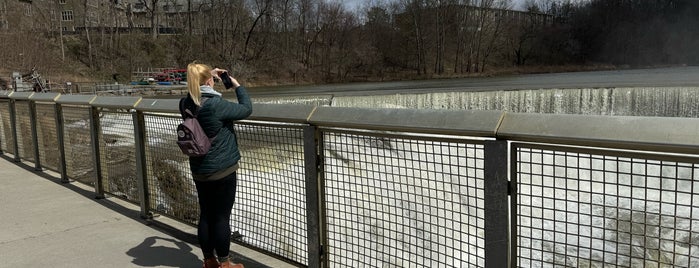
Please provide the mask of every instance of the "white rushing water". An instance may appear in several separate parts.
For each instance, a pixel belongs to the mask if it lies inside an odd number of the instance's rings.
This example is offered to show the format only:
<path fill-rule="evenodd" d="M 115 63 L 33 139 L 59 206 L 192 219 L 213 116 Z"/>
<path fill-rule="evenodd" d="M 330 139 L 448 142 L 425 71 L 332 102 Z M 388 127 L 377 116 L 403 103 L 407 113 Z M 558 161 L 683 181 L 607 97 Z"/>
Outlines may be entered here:
<path fill-rule="evenodd" d="M 554 264 L 570 267 L 600 267 L 614 265 L 625 267 L 656 267 L 666 265 L 677 267 L 696 267 L 699 263 L 699 244 L 696 240 L 699 236 L 696 193 L 692 190 L 699 171 L 696 165 L 666 161 L 569 153 L 544 151 L 544 154 L 520 154 L 519 190 L 520 198 L 520 240 L 522 264 L 526 267 L 549 267 Z"/>

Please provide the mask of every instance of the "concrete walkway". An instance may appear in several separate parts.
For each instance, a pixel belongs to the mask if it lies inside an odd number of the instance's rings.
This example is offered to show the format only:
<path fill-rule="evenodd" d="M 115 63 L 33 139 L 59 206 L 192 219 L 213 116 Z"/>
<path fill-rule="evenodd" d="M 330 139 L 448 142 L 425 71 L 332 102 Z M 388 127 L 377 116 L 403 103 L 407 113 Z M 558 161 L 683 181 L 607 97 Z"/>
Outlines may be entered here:
<path fill-rule="evenodd" d="M 116 198 L 94 199 L 94 189 L 77 182 L 66 184 L 60 183 L 59 175 L 52 172 L 35 172 L 32 166 L 14 162 L 7 154 L 0 156 L 0 268 L 31 267 L 69 267 L 73 268 L 92 267 L 201 267 L 201 251 L 196 245 L 196 229 L 165 217 L 150 221 L 140 220 L 138 207 Z M 245 264 L 245 268 L 258 267 L 296 267 L 263 254 L 232 244 L 234 260 Z"/>

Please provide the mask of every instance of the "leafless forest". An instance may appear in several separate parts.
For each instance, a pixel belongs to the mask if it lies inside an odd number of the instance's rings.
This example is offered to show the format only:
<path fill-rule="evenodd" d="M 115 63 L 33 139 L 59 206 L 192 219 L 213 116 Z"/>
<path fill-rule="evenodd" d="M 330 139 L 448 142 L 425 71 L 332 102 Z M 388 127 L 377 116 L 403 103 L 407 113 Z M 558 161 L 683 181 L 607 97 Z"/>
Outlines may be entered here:
<path fill-rule="evenodd" d="M 525 10 L 511 11 L 513 0 L 368 0 L 358 9 L 348 9 L 341 1 L 319 0 L 142 0 L 139 11 L 122 1 L 88 0 L 72 1 L 71 21 L 66 21 L 64 0 L 0 0 L 0 12 L 5 17 L 0 40 L 3 79 L 12 71 L 26 71 L 34 67 L 49 75 L 71 79 L 110 80 L 116 72 L 119 80 L 128 81 L 135 70 L 157 67 L 182 68 L 194 60 L 231 69 L 249 83 L 261 85 L 347 82 L 485 75 L 509 72 L 532 72 L 578 68 L 606 68 L 693 64 L 699 62 L 699 1 L 689 0 L 527 0 Z M 72 23 L 75 27 L 67 29 L 66 22 Z"/>

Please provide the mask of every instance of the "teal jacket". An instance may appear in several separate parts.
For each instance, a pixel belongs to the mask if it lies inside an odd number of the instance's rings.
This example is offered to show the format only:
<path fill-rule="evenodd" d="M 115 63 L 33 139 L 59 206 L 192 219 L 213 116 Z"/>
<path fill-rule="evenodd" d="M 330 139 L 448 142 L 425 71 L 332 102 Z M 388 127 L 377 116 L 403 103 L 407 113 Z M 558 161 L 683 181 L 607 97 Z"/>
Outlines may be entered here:
<path fill-rule="evenodd" d="M 241 157 L 235 132 L 233 122 L 239 120 L 247 118 L 252 112 L 252 102 L 246 90 L 242 85 L 236 88 L 238 103 L 231 102 L 216 95 L 203 93 L 202 97 L 207 99 L 202 107 L 199 107 L 197 117 L 199 122 L 207 136 L 212 138 L 212 144 L 209 151 L 205 156 L 199 157 L 190 157 L 189 160 L 192 174 L 195 179 L 208 180 L 220 179 L 219 177 L 224 176 L 229 174 L 217 174 L 223 171 L 230 170 L 234 171 L 237 164 Z M 189 95 L 180 103 L 180 111 L 183 117 L 185 109 L 196 110 L 196 106 Z M 215 174 L 215 178 L 207 178 Z"/>

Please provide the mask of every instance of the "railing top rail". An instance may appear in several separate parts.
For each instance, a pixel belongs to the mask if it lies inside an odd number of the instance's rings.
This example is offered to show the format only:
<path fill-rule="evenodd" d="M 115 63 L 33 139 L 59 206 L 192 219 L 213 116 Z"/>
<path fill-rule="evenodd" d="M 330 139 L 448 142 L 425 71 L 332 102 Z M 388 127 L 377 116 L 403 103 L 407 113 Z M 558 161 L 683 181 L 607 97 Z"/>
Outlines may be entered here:
<path fill-rule="evenodd" d="M 38 101 L 43 102 L 54 102 L 60 95 L 60 93 L 34 93 L 30 98 L 30 100 Z"/>
<path fill-rule="evenodd" d="M 21 100 L 29 100 L 29 98 L 35 93 L 33 92 L 13 92 L 9 94 L 10 99 Z"/>
<path fill-rule="evenodd" d="M 138 102 L 135 108 L 140 111 L 149 112 L 174 113 L 179 114 L 179 103 L 180 99 L 143 99 L 139 102 Z"/>
<path fill-rule="evenodd" d="M 88 105 L 98 96 L 94 95 L 60 95 L 56 101 L 56 103 L 62 104 L 77 105 Z"/>
<path fill-rule="evenodd" d="M 336 107 L 319 107 L 308 105 L 284 104 L 254 104 L 251 120 L 297 123 L 308 123 L 324 127 L 362 128 L 375 130 L 500 138 L 516 141 L 549 143 L 677 153 L 699 154 L 699 118 L 647 117 L 552 114 L 506 113 L 501 111 L 461 110 L 393 109 L 354 108 Z M 131 109 L 149 112 L 179 113 L 178 108 L 179 99 L 143 99 L 139 97 L 109 97 L 90 95 L 66 95 L 54 93 L 15 92 L 0 91 L 0 98 L 21 100 L 54 101 L 61 104 L 90 105 L 97 107 Z"/>
<path fill-rule="evenodd" d="M 93 100 L 90 104 L 95 107 L 108 108 L 119 108 L 128 109 L 135 108 L 142 98 L 140 97 L 130 97 L 108 96 L 99 96 Z"/>
<path fill-rule="evenodd" d="M 321 126 L 371 129 L 375 130 L 398 131 L 452 135 L 460 135 L 486 137 L 495 137 L 497 129 L 504 112 L 500 111 L 470 110 L 438 110 L 416 109 L 378 109 L 356 108 L 322 107 L 318 107 L 308 121 L 313 124 Z"/>
<path fill-rule="evenodd" d="M 504 117 L 497 134 L 497 138 L 520 141 L 565 144 L 587 146 L 680 153 L 699 154 L 699 119 L 693 118 L 614 116 L 543 114 L 507 113 Z"/>
<path fill-rule="evenodd" d="M 284 104 L 254 104 L 253 109 L 253 113 L 249 119 L 263 121 L 269 121 L 295 123 L 307 123 L 308 118 L 314 110 L 315 106 L 306 105 Z M 135 109 L 145 112 L 175 113 L 179 114 L 179 99 L 143 99 L 136 105 Z"/>
<path fill-rule="evenodd" d="M 253 112 L 249 119 L 255 120 L 296 123 L 308 123 L 309 119 L 316 109 L 316 106 L 308 105 L 282 104 L 253 104 Z"/>

